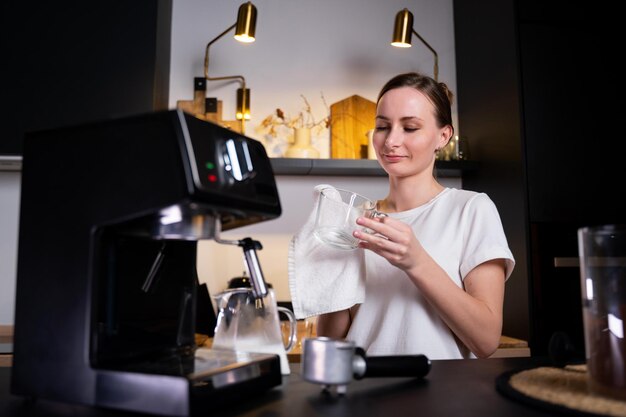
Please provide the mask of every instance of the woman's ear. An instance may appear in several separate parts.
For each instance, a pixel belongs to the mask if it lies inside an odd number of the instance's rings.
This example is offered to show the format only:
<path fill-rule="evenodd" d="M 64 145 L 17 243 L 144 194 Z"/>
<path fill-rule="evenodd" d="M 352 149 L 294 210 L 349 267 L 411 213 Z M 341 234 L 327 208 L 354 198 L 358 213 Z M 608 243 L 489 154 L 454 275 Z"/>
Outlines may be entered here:
<path fill-rule="evenodd" d="M 440 131 L 440 139 L 438 148 L 443 149 L 449 142 L 453 134 L 453 130 L 451 125 L 445 125 Z"/>

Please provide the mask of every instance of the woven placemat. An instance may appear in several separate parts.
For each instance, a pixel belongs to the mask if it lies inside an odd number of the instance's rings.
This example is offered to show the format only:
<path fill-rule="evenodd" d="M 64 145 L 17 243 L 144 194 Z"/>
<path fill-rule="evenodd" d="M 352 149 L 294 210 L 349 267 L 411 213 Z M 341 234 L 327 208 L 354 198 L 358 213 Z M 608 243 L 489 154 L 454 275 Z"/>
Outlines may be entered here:
<path fill-rule="evenodd" d="M 585 365 L 569 365 L 564 368 L 544 367 L 523 370 L 509 371 L 499 376 L 496 381 L 496 387 L 499 392 L 510 398 L 541 409 L 561 414 L 576 416 L 611 416 L 626 417 L 626 401 L 620 401 L 591 394 L 587 387 L 587 371 Z"/>

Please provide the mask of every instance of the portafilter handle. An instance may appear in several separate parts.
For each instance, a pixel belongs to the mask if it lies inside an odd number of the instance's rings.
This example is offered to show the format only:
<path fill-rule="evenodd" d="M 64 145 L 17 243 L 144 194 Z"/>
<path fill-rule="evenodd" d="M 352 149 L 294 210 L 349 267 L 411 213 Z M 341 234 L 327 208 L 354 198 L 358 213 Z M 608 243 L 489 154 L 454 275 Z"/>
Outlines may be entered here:
<path fill-rule="evenodd" d="M 361 347 L 356 347 L 355 356 L 353 363 L 353 375 L 355 379 L 361 379 L 367 377 L 412 377 L 421 378 L 427 375 L 431 368 L 431 362 L 428 357 L 422 354 L 389 356 L 366 356 L 365 352 Z"/>

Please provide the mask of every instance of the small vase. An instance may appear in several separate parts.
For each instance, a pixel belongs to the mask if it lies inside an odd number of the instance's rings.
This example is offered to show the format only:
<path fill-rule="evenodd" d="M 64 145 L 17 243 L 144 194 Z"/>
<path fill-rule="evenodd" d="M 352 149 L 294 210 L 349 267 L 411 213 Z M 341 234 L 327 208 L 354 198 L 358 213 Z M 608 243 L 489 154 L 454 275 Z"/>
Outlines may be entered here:
<path fill-rule="evenodd" d="M 309 128 L 294 128 L 294 143 L 288 147 L 285 156 L 291 158 L 319 158 L 319 152 L 316 148 L 311 145 L 311 132 Z"/>

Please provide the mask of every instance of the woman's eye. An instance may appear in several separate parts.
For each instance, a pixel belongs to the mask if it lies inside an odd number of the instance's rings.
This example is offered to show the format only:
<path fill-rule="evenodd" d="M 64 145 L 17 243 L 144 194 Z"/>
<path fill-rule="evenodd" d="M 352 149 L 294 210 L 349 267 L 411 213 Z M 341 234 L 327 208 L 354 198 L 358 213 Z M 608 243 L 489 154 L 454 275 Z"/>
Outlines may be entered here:
<path fill-rule="evenodd" d="M 377 131 L 383 131 L 388 129 L 388 127 L 386 126 L 376 126 L 375 129 Z"/>
<path fill-rule="evenodd" d="M 414 132 L 418 130 L 418 128 L 410 127 L 406 127 L 403 129 L 407 132 Z"/>

